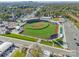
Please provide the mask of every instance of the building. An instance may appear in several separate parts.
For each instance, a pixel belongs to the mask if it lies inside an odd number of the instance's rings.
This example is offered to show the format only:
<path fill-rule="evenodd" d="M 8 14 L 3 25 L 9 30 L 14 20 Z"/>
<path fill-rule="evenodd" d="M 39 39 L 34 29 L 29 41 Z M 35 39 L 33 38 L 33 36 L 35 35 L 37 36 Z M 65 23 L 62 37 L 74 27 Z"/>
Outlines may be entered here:
<path fill-rule="evenodd" d="M 8 22 L 6 26 L 10 29 L 14 29 L 16 27 L 17 23 L 15 22 Z"/>
<path fill-rule="evenodd" d="M 46 20 L 51 20 L 52 17 L 42 17 L 39 19 Z"/>
<path fill-rule="evenodd" d="M 5 56 L 11 52 L 12 48 L 14 45 L 14 44 L 10 42 L 6 42 L 0 45 L 0 57 L 4 57 Z"/>
<path fill-rule="evenodd" d="M 10 32 L 12 33 L 16 33 L 17 34 L 23 32 L 23 27 L 18 26 L 17 25 L 15 29 Z"/>

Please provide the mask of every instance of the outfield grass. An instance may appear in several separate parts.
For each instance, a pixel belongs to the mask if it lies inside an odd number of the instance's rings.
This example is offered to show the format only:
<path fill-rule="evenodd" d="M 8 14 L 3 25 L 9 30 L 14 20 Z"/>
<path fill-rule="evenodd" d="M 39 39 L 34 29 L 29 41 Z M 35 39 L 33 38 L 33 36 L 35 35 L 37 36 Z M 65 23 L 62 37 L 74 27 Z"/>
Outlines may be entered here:
<path fill-rule="evenodd" d="M 18 39 L 30 41 L 35 42 L 37 41 L 37 39 L 25 36 L 24 36 L 17 34 L 0 34 L 0 35 L 8 37 L 17 38 Z"/>
<path fill-rule="evenodd" d="M 25 57 L 26 55 L 26 53 L 23 53 L 23 52 L 19 50 L 15 50 L 12 54 L 11 56 L 14 57 Z"/>
<path fill-rule="evenodd" d="M 56 34 L 56 25 L 52 24 L 49 23 L 49 26 L 45 28 L 38 30 L 34 29 L 36 30 L 32 29 L 28 29 L 27 27 L 31 24 L 26 24 L 24 27 L 24 32 L 22 34 L 28 35 L 36 37 L 45 38 L 43 39 L 48 39 L 52 34 Z"/>
<path fill-rule="evenodd" d="M 61 19 L 59 18 L 54 18 L 51 20 L 58 21 Z"/>

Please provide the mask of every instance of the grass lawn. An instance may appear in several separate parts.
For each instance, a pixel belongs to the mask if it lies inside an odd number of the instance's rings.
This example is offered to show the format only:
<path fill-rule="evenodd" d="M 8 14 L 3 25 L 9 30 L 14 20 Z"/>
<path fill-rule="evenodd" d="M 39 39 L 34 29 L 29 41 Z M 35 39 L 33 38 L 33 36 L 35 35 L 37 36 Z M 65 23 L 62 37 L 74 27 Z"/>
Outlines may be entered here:
<path fill-rule="evenodd" d="M 63 42 L 63 38 L 57 38 L 56 41 L 61 42 L 59 41 Z"/>
<path fill-rule="evenodd" d="M 35 42 L 37 41 L 37 39 L 25 36 L 24 36 L 17 34 L 0 34 L 0 35 L 8 37 L 17 38 L 18 39 L 30 41 Z"/>
<path fill-rule="evenodd" d="M 26 55 L 26 54 L 19 50 L 15 50 L 12 54 L 11 56 L 14 57 L 25 57 Z"/>
<path fill-rule="evenodd" d="M 53 42 L 47 41 L 42 40 L 40 43 L 43 44 L 51 46 L 53 45 Z"/>
<path fill-rule="evenodd" d="M 55 44 L 54 47 L 59 48 L 64 48 L 62 46 Z"/>
<path fill-rule="evenodd" d="M 40 37 L 41 38 L 48 39 L 52 34 L 56 34 L 56 26 L 58 25 L 54 25 L 49 23 L 49 26 L 39 30 L 40 29 L 34 29 L 36 30 L 32 29 L 28 29 L 28 26 L 31 24 L 26 24 L 24 27 L 24 32 L 21 34 L 33 36 L 36 37 Z"/>
<path fill-rule="evenodd" d="M 77 26 L 75 27 L 79 28 L 79 22 L 78 22 L 74 24 Z"/>
<path fill-rule="evenodd" d="M 54 18 L 51 20 L 58 21 L 61 19 L 59 18 Z"/>
<path fill-rule="evenodd" d="M 57 40 L 52 42 L 54 42 L 54 47 L 59 48 L 64 48 L 55 42 L 59 42 L 62 46 L 63 44 L 63 38 L 57 38 L 59 39 L 55 39 Z"/>
<path fill-rule="evenodd" d="M 51 46 L 54 44 L 54 47 L 59 48 L 64 48 L 55 42 L 60 42 L 58 43 L 62 44 L 62 38 L 58 38 L 60 39 L 56 39 L 56 41 L 47 41 L 43 40 L 39 43 L 46 45 Z"/>

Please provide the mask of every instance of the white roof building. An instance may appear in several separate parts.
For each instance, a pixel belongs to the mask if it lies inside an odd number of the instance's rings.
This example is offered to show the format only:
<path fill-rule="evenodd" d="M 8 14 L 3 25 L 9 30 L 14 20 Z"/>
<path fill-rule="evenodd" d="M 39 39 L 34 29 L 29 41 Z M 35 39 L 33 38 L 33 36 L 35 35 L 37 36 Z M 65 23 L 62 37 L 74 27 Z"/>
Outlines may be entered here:
<path fill-rule="evenodd" d="M 6 42 L 0 45 L 0 55 L 8 49 L 14 44 L 10 42 Z"/>

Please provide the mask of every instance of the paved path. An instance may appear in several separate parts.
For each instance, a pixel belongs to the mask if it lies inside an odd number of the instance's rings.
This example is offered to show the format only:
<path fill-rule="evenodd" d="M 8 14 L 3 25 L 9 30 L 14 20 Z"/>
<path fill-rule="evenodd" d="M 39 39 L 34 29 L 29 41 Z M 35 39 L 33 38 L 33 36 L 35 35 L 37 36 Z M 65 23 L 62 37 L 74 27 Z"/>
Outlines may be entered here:
<path fill-rule="evenodd" d="M 67 44 L 64 43 L 66 43 L 66 39 L 65 32 L 64 23 L 62 23 L 63 32 L 64 36 L 63 39 L 64 45 L 63 46 L 64 48 L 68 48 Z M 64 19 L 62 17 L 60 21 L 64 22 Z"/>

